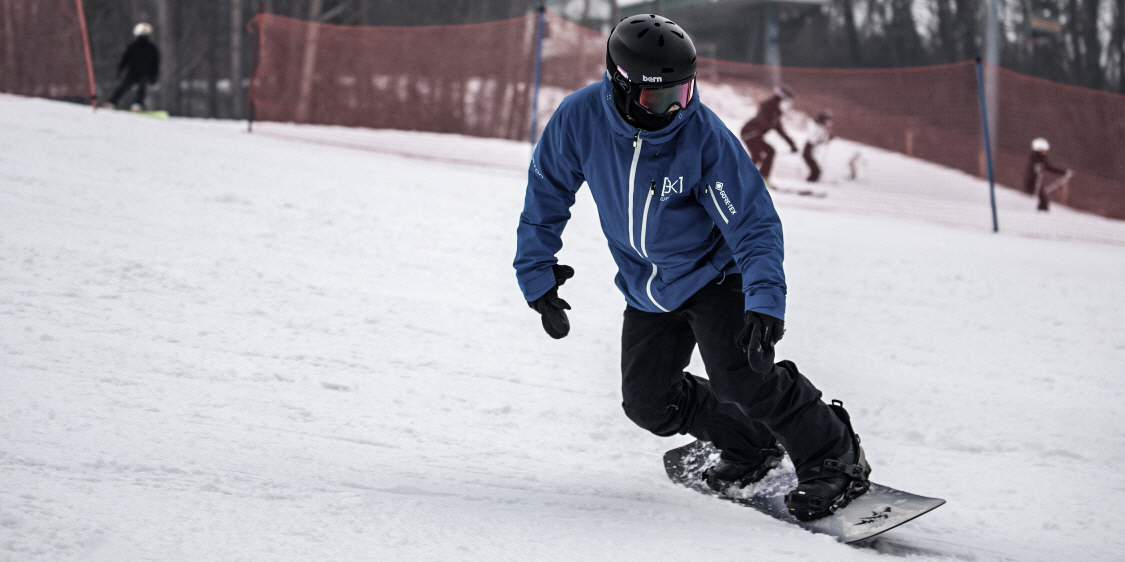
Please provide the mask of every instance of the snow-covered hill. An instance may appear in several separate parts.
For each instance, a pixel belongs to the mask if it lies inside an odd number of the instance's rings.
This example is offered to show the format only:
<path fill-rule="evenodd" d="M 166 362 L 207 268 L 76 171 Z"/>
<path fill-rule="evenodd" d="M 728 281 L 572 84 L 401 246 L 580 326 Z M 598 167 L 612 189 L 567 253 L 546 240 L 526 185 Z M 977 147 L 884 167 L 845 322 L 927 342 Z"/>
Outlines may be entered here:
<path fill-rule="evenodd" d="M 623 303 L 591 200 L 579 198 L 560 259 L 578 271 L 562 292 L 573 307 L 571 336 L 551 341 L 518 293 L 510 263 L 524 187 L 526 144 L 416 133 L 352 131 L 351 148 L 246 133 L 244 123 L 149 118 L 0 95 L 0 561 L 288 561 L 603 560 L 624 561 L 872 560 L 892 555 L 927 560 L 1119 560 L 1125 548 L 1125 491 L 1118 468 L 1125 462 L 1125 431 L 1119 421 L 1125 385 L 1125 246 L 1029 238 L 1004 230 L 967 227 L 860 212 L 836 184 L 823 200 L 781 193 L 775 198 L 786 226 L 790 306 L 780 355 L 793 360 L 830 396 L 848 404 L 879 482 L 948 500 L 947 505 L 865 548 L 850 547 L 667 483 L 659 456 L 689 437 L 661 439 L 634 427 L 620 410 L 618 341 Z M 1075 213 L 1066 220 L 1116 235 L 1119 224 Z M 327 135 L 323 129 L 276 126 L 297 136 Z M 370 142 L 394 137 L 394 154 L 371 150 Z"/>

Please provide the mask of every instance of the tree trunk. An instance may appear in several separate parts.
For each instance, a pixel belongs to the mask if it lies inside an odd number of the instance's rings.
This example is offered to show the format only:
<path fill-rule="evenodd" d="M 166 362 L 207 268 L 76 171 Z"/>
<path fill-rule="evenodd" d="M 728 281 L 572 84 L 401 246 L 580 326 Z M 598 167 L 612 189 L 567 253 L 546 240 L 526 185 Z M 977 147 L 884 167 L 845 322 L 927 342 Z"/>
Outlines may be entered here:
<path fill-rule="evenodd" d="M 938 59 L 942 62 L 954 62 L 958 59 L 955 34 L 956 24 L 950 4 L 950 0 L 936 0 L 938 21 L 937 26 L 937 35 L 940 54 Z"/>
<path fill-rule="evenodd" d="M 154 0 L 158 25 L 156 32 L 161 61 L 159 81 L 161 85 L 160 90 L 164 109 L 174 113 L 179 113 L 179 67 L 177 55 L 173 21 L 174 21 L 173 7 L 170 0 Z"/>
<path fill-rule="evenodd" d="M 972 59 L 976 54 L 978 49 L 976 39 L 978 34 L 979 2 L 972 0 L 953 0 L 956 11 L 957 28 L 961 31 L 958 41 L 957 58 L 961 60 Z"/>
<path fill-rule="evenodd" d="M 917 66 L 925 63 L 922 56 L 921 41 L 913 15 L 913 0 L 891 0 L 891 24 L 887 30 L 893 35 L 891 43 L 894 47 L 894 58 L 896 66 Z"/>
<path fill-rule="evenodd" d="M 242 57 L 243 53 L 242 40 L 244 32 L 243 0 L 230 0 L 230 93 L 231 99 L 230 110 L 232 119 L 241 119 L 244 115 L 244 91 L 242 85 L 243 78 L 242 63 Z"/>
<path fill-rule="evenodd" d="M 1083 0 L 1083 33 L 1084 53 L 1084 71 L 1086 75 L 1086 86 L 1100 90 L 1104 84 L 1104 73 L 1101 63 L 1102 48 L 1098 33 L 1098 18 L 1100 7 L 1100 0 Z"/>
<path fill-rule="evenodd" d="M 860 68 L 863 64 L 858 33 L 855 20 L 853 0 L 842 0 L 842 7 L 846 37 L 848 44 L 853 65 Z"/>
<path fill-rule="evenodd" d="M 1117 0 L 1116 4 L 1112 37 L 1111 42 L 1112 49 L 1115 49 L 1117 54 L 1117 84 L 1119 93 L 1125 94 L 1125 0 Z"/>
<path fill-rule="evenodd" d="M 206 23 L 205 32 L 209 35 L 206 39 L 206 63 L 205 113 L 202 117 L 213 118 L 222 118 L 219 101 L 220 92 L 218 86 L 218 82 L 222 75 L 220 71 L 220 48 L 217 40 L 220 35 L 216 32 L 222 28 L 223 15 L 222 10 L 209 11 L 203 16 Z"/>

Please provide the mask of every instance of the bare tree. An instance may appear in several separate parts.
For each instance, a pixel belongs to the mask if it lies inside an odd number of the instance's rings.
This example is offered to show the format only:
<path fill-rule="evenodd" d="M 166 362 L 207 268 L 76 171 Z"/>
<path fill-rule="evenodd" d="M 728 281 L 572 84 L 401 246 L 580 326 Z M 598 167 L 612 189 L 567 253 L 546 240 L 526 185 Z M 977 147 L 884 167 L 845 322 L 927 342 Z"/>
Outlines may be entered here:
<path fill-rule="evenodd" d="M 1083 47 L 1083 58 L 1079 64 L 1083 67 L 1083 73 L 1086 77 L 1086 86 L 1098 89 L 1103 87 L 1105 80 L 1105 75 L 1101 64 L 1102 52 L 1102 46 L 1099 34 L 1099 24 L 1100 0 L 1082 0 L 1081 23 L 1081 31 Z"/>
<path fill-rule="evenodd" d="M 157 24 L 157 43 L 161 53 L 161 75 L 160 80 L 162 84 L 161 93 L 163 97 L 163 107 L 168 108 L 178 108 L 180 100 L 178 84 L 179 62 L 177 55 L 175 36 L 175 29 L 172 22 L 174 18 L 172 0 L 154 0 Z"/>
<path fill-rule="evenodd" d="M 980 26 L 981 12 L 984 8 L 983 3 L 991 0 L 956 0 L 958 27 L 962 32 L 959 38 L 960 60 L 972 59 L 981 49 L 980 39 L 983 35 Z"/>
<path fill-rule="evenodd" d="M 858 32 L 855 19 L 855 8 L 852 0 L 841 0 L 842 4 L 842 14 L 845 34 L 853 65 L 857 67 L 862 66 L 863 61 Z"/>
<path fill-rule="evenodd" d="M 913 16 L 913 0 L 891 0 L 890 5 L 891 16 L 884 32 L 889 36 L 895 66 L 913 66 L 926 63 L 926 59 L 917 25 Z"/>
<path fill-rule="evenodd" d="M 230 109 L 232 117 L 238 118 L 244 115 L 243 106 L 243 93 L 242 82 L 243 78 L 242 61 L 243 52 L 242 39 L 244 32 L 244 7 L 243 0 L 230 0 L 230 94 L 231 98 Z"/>
<path fill-rule="evenodd" d="M 1110 45 L 1110 65 L 1116 58 L 1116 79 L 1118 92 L 1125 95 L 1125 0 L 1116 0 L 1114 7 L 1114 11 Z"/>
<path fill-rule="evenodd" d="M 955 13 L 952 0 L 935 0 L 937 20 L 935 32 L 935 44 L 936 58 L 942 62 L 952 62 L 959 59 L 958 42 L 956 36 L 956 26 Z"/>

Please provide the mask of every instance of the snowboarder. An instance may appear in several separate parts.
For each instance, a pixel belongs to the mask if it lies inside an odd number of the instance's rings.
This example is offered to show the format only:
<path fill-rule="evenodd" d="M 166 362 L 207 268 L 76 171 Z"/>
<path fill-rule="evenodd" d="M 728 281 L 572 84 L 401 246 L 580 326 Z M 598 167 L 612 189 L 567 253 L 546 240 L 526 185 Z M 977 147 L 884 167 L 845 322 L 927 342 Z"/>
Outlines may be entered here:
<path fill-rule="evenodd" d="M 799 482 L 785 502 L 800 520 L 824 517 L 867 490 L 870 469 L 843 406 L 825 404 L 815 386 L 789 361 L 775 362 L 775 345 L 784 335 L 785 292 L 781 223 L 760 174 L 734 135 L 696 95 L 696 48 L 682 28 L 664 17 L 645 14 L 622 19 L 608 39 L 604 79 L 567 96 L 545 128 L 531 161 L 524 207 L 517 230 L 516 277 L 524 296 L 551 338 L 562 338 L 569 334 L 568 305 L 558 290 L 575 272 L 556 259 L 577 190 L 585 181 L 598 207 L 609 248 L 619 270 L 615 280 L 626 301 L 622 331 L 623 411 L 639 426 L 661 436 L 688 433 L 721 449 L 720 461 L 704 473 L 707 484 L 716 489 L 745 485 L 760 479 L 788 453 L 796 466 Z M 684 372 L 698 344 L 709 380 Z"/>
<path fill-rule="evenodd" d="M 814 183 L 819 180 L 821 173 L 821 168 L 816 160 L 814 151 L 818 147 L 826 144 L 834 138 L 832 127 L 832 111 L 828 109 L 819 111 L 815 118 L 809 135 L 804 146 L 802 156 L 809 168 L 808 182 Z"/>
<path fill-rule="evenodd" d="M 137 24 L 134 28 L 135 39 L 128 46 L 121 59 L 117 68 L 117 73 L 119 77 L 124 73 L 120 83 L 108 101 L 103 107 L 110 108 L 115 108 L 121 97 L 133 86 L 137 87 L 135 99 L 130 109 L 134 111 L 142 111 L 144 107 L 147 85 L 156 83 L 159 72 L 160 55 L 159 51 L 149 38 L 152 32 L 152 25 L 143 22 Z"/>
<path fill-rule="evenodd" d="M 771 130 L 775 130 L 790 146 L 791 152 L 796 153 L 799 149 L 783 128 L 781 120 L 782 114 L 791 107 L 793 98 L 793 91 L 786 86 L 774 87 L 774 94 L 759 105 L 757 114 L 744 125 L 740 132 L 740 136 L 754 162 L 758 166 L 761 176 L 768 182 L 776 150 L 764 140 L 764 136 Z"/>
<path fill-rule="evenodd" d="M 1038 211 L 1049 211 L 1049 198 L 1050 192 L 1044 184 L 1044 175 L 1046 171 L 1065 176 L 1069 176 L 1070 170 L 1056 167 L 1050 163 L 1047 156 L 1050 146 L 1046 139 L 1040 137 L 1032 141 L 1032 148 L 1025 174 L 1024 188 L 1026 192 L 1038 196 Z"/>

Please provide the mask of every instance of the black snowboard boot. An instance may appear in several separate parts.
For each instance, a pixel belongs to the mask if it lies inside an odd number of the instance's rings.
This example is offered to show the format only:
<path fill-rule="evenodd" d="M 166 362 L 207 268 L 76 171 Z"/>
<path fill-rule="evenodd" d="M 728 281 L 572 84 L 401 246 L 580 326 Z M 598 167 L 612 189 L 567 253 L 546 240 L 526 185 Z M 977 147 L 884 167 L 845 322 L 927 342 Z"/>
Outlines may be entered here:
<path fill-rule="evenodd" d="M 841 402 L 833 400 L 830 406 L 839 419 L 843 422 L 852 438 L 848 450 L 837 458 L 826 459 L 821 464 L 798 475 L 799 482 L 796 488 L 785 496 L 785 503 L 790 513 L 800 521 L 809 521 L 830 515 L 867 491 L 870 486 L 869 476 L 871 469 L 865 458 L 859 437 L 852 428 L 850 417 L 844 409 Z"/>
<path fill-rule="evenodd" d="M 741 488 L 760 480 L 771 470 L 779 465 L 785 453 L 775 442 L 772 447 L 760 450 L 762 457 L 755 461 L 743 462 L 720 459 L 718 463 L 706 469 L 702 476 L 705 483 L 712 489 L 718 492 L 726 490 L 733 486 Z"/>

